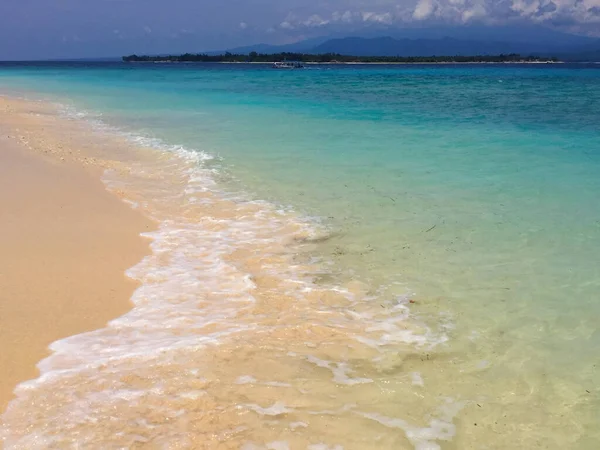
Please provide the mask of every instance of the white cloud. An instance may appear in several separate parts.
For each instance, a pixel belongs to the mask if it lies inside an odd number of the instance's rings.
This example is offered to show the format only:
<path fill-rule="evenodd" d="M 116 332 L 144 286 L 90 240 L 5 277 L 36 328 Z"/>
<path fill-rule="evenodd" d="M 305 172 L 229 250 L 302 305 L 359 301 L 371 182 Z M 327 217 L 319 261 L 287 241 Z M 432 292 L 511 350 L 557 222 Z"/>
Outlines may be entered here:
<path fill-rule="evenodd" d="M 594 21 L 600 18 L 600 0 L 380 0 L 376 1 L 358 0 L 338 0 L 331 3 L 334 7 L 339 1 L 339 6 L 351 4 L 355 9 L 339 9 L 329 13 L 329 19 L 321 20 L 335 24 L 350 24 L 360 22 L 374 22 L 388 24 L 410 20 L 416 20 L 421 21 L 434 18 L 460 22 L 484 18 L 502 22 L 517 17 L 522 17 L 538 21 L 549 21 L 560 17 L 569 18 L 578 22 Z M 311 16 L 327 17 L 316 6 Z M 371 6 L 367 10 L 360 6 Z M 295 21 L 287 19 L 291 24 Z"/>
<path fill-rule="evenodd" d="M 295 8 L 284 10 L 288 15 L 274 28 L 289 35 L 303 33 L 303 30 L 332 27 L 337 30 L 344 29 L 353 30 L 366 25 L 391 26 L 401 26 L 409 22 L 425 23 L 431 21 L 458 24 L 477 22 L 500 24 L 516 20 L 527 20 L 534 23 L 545 23 L 552 26 L 567 27 L 574 30 L 590 30 L 596 23 L 600 24 L 600 0 L 331 0 L 322 4 L 315 2 L 311 9 L 309 1 L 303 1 Z M 599 26 L 595 34 L 600 35 Z"/>
<path fill-rule="evenodd" d="M 511 10 L 520 17 L 528 19 L 534 22 L 542 23 L 546 22 L 555 23 L 569 23 L 572 25 L 585 25 L 600 24 L 600 0 L 511 0 Z M 596 30 L 596 34 L 600 34 L 600 26 Z"/>
<path fill-rule="evenodd" d="M 351 11 L 347 10 L 343 13 L 338 11 L 333 12 L 331 17 L 333 22 L 339 22 L 349 24 L 353 22 L 353 14 Z"/>
<path fill-rule="evenodd" d="M 525 0 L 513 0 L 511 6 L 510 6 L 512 10 L 517 12 L 522 15 L 530 15 L 534 13 L 539 10 L 540 6 L 540 1 L 536 0 L 529 2 Z"/>
<path fill-rule="evenodd" d="M 472 19 L 475 19 L 484 17 L 487 15 L 487 11 L 484 5 L 476 5 L 471 8 L 464 10 L 462 13 L 462 21 L 466 23 Z"/>
<path fill-rule="evenodd" d="M 239 24 L 239 28 L 243 30 L 247 29 L 248 26 L 246 22 L 240 22 Z"/>
<path fill-rule="evenodd" d="M 371 22 L 376 23 L 391 24 L 393 21 L 393 17 L 390 12 L 380 13 L 368 12 L 364 12 L 361 14 L 364 22 Z"/>
<path fill-rule="evenodd" d="M 416 20 L 420 20 L 425 19 L 431 16 L 434 11 L 436 5 L 435 5 L 433 0 L 419 0 L 413 12 L 413 16 Z"/>
<path fill-rule="evenodd" d="M 325 25 L 329 23 L 331 21 L 323 19 L 320 15 L 315 14 L 311 16 L 305 21 L 301 23 L 308 27 L 316 27 Z"/>

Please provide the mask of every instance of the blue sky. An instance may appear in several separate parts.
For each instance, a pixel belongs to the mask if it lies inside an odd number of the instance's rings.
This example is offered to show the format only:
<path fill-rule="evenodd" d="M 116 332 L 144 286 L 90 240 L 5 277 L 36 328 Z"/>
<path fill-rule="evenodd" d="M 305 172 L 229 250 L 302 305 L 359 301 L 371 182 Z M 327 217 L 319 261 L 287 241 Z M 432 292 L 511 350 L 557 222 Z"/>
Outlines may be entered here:
<path fill-rule="evenodd" d="M 274 43 L 287 43 L 332 33 L 355 33 L 368 27 L 380 29 L 382 35 L 394 28 L 448 24 L 458 26 L 477 23 L 496 25 L 511 23 L 533 23 L 581 34 L 600 36 L 600 0 L 0 0 L 0 17 L 4 18 L 0 32 L 0 59 L 99 56 L 116 56 L 129 53 L 148 53 L 211 50 L 261 42 Z"/>

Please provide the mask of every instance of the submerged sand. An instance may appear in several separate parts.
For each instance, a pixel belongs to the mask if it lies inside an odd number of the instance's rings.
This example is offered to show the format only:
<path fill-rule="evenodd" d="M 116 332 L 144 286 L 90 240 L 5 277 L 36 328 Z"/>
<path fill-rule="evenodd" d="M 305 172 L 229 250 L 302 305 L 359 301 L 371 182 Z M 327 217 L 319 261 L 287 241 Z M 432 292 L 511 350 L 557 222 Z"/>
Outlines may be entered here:
<path fill-rule="evenodd" d="M 101 170 L 86 160 L 88 169 L 84 167 L 76 149 L 43 139 L 43 120 L 35 116 L 30 103 L 0 98 L 0 284 L 0 397 L 1 412 L 13 396 L 12 391 L 19 382 L 37 377 L 36 363 L 49 354 L 48 345 L 58 339 L 101 327 L 110 320 L 121 315 L 131 308 L 129 299 L 137 284 L 125 276 L 125 271 L 149 252 L 147 241 L 140 237 L 140 233 L 153 227 L 152 223 L 106 190 L 100 178 Z M 37 132 L 38 140 L 30 139 L 31 132 Z"/>

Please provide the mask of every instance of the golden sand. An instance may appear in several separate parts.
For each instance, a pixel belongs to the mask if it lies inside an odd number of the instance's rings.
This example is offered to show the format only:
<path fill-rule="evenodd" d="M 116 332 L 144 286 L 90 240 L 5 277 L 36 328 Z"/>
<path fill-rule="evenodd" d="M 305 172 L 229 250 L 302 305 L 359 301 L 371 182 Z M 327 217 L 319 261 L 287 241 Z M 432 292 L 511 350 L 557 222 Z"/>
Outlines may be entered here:
<path fill-rule="evenodd" d="M 149 251 L 147 241 L 140 237 L 140 232 L 152 228 L 152 223 L 106 190 L 99 177 L 101 171 L 93 167 L 96 159 L 84 157 L 74 148 L 44 139 L 43 119 L 30 103 L 0 98 L 0 344 L 0 412 L 12 398 L 12 391 L 18 383 L 37 376 L 36 363 L 48 355 L 47 346 L 55 340 L 99 327 L 130 309 L 129 299 L 136 285 L 124 275 L 125 270 L 137 262 Z M 82 165 L 89 165 L 91 170 L 84 169 Z M 37 140 L 30 138 L 36 132 Z"/>

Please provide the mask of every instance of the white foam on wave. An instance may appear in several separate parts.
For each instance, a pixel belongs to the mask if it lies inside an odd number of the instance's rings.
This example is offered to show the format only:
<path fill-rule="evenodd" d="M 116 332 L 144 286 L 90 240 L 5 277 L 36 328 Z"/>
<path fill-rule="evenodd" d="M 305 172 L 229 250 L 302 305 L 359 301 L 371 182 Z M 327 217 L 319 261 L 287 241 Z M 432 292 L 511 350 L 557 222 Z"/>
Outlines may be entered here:
<path fill-rule="evenodd" d="M 236 384 L 241 385 L 253 384 L 266 386 L 277 387 L 290 387 L 293 386 L 289 383 L 275 381 L 262 381 L 257 380 L 254 376 L 248 375 L 244 375 L 238 377 L 235 381 Z"/>
<path fill-rule="evenodd" d="M 292 412 L 293 412 L 293 409 L 286 407 L 283 402 L 275 402 L 274 404 L 268 407 L 261 407 L 260 405 L 252 404 L 239 405 L 239 408 L 247 408 L 252 410 L 261 415 L 266 416 L 278 416 Z"/>
<path fill-rule="evenodd" d="M 439 407 L 436 415 L 429 420 L 429 426 L 421 427 L 414 425 L 403 419 L 389 417 L 376 413 L 355 411 L 355 413 L 379 423 L 388 428 L 397 428 L 403 430 L 407 438 L 413 445 L 416 450 L 438 450 L 441 448 L 437 441 L 450 441 L 456 432 L 456 428 L 452 421 L 458 412 L 464 407 L 463 403 L 455 401 L 451 399 L 445 399 L 444 404 Z"/>
<path fill-rule="evenodd" d="M 257 379 L 252 376 L 248 375 L 244 376 L 241 376 L 236 379 L 235 383 L 238 384 L 242 385 L 245 384 L 252 384 L 257 382 Z"/>
<path fill-rule="evenodd" d="M 307 428 L 308 426 L 308 424 L 304 422 L 298 421 L 297 422 L 293 422 L 289 424 L 290 428 L 293 430 L 297 429 L 298 428 Z"/>
<path fill-rule="evenodd" d="M 198 149 L 189 149 L 181 145 L 167 143 L 161 139 L 154 137 L 143 135 L 136 132 L 124 130 L 122 128 L 110 125 L 104 120 L 104 115 L 100 112 L 89 110 L 83 110 L 72 105 L 63 103 L 55 103 L 60 114 L 65 118 L 78 121 L 84 121 L 95 130 L 120 136 L 128 140 L 134 145 L 145 148 L 151 148 L 170 153 L 175 154 L 186 161 L 196 163 L 200 165 L 207 161 L 216 160 L 215 156 Z M 215 185 L 214 180 L 202 176 L 202 181 Z"/>
<path fill-rule="evenodd" d="M 131 311 L 108 324 L 106 328 L 56 341 L 50 347 L 54 354 L 40 363 L 41 377 L 34 384 L 44 382 L 47 378 L 63 375 L 68 372 L 99 366 L 118 359 L 144 358 L 145 356 L 185 348 L 199 348 L 203 346 L 216 344 L 225 336 L 251 329 L 253 325 L 244 324 L 234 320 L 244 305 L 252 305 L 254 301 L 252 294 L 254 286 L 247 275 L 223 260 L 222 255 L 231 251 L 235 236 L 240 230 L 233 227 L 221 232 L 229 236 L 216 237 L 214 232 L 202 227 L 189 227 L 168 222 L 160 225 L 159 230 L 145 234 L 152 239 L 152 254 L 146 257 L 137 265 L 127 271 L 128 276 L 140 281 L 141 285 L 131 298 L 135 306 Z M 206 242 L 206 246 L 201 253 L 190 247 L 190 237 L 193 243 Z M 160 263 L 161 255 L 168 255 L 170 264 L 165 265 Z M 187 330 L 187 334 L 176 333 L 183 328 Z M 219 301 L 223 297 L 227 297 L 227 302 Z M 211 325 L 211 332 L 203 331 Z"/>
<path fill-rule="evenodd" d="M 400 298 L 387 310 L 385 316 L 376 311 L 359 312 L 348 310 L 347 314 L 358 320 L 362 321 L 366 324 L 365 331 L 368 332 L 364 335 L 357 335 L 356 339 L 360 342 L 373 348 L 381 349 L 387 347 L 402 344 L 410 344 L 419 347 L 433 348 L 448 341 L 448 337 L 446 333 L 435 332 L 430 328 L 421 324 L 418 328 L 413 328 L 406 326 L 411 322 L 412 316 L 404 298 Z M 372 338 L 374 334 L 378 338 Z"/>
<path fill-rule="evenodd" d="M 347 374 L 352 371 L 345 362 L 335 362 L 323 360 L 312 355 L 308 355 L 306 359 L 319 367 L 330 370 L 333 374 L 333 379 L 336 383 L 350 385 L 369 383 L 374 381 L 370 378 L 352 377 Z"/>
<path fill-rule="evenodd" d="M 151 240 L 152 253 L 126 272 L 128 276 L 139 281 L 141 285 L 134 293 L 132 299 L 134 307 L 130 312 L 112 321 L 104 328 L 57 341 L 50 346 L 52 354 L 38 365 L 41 375 L 36 379 L 21 384 L 16 391 L 22 393 L 71 374 L 125 361 L 137 360 L 138 364 L 181 349 L 195 349 L 218 344 L 222 339 L 235 333 L 246 332 L 257 326 L 237 321 L 235 316 L 255 303 L 252 292 L 255 287 L 249 275 L 225 259 L 225 255 L 233 253 L 239 243 L 251 240 L 276 240 L 265 229 L 265 221 L 257 217 L 236 218 L 231 220 L 206 217 L 194 222 L 174 218 L 162 218 L 157 230 L 142 234 Z M 211 190 L 216 186 L 211 170 L 202 165 L 213 156 L 178 146 L 165 145 L 159 140 L 132 135 L 128 139 L 140 146 L 149 146 L 173 153 L 185 163 L 183 175 L 187 176 L 185 195 Z M 79 120 L 84 118 L 103 131 L 115 131 L 95 117 L 91 119 L 88 114 L 66 109 L 72 118 Z M 105 173 L 104 180 L 109 189 L 127 188 L 127 182 L 110 170 Z M 273 223 L 274 236 L 279 224 Z"/>

